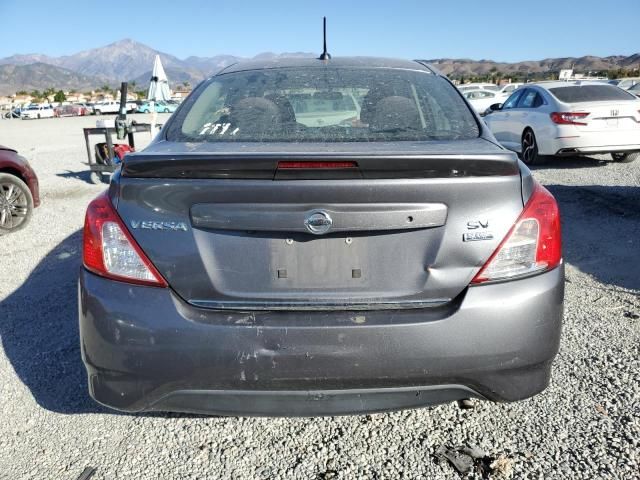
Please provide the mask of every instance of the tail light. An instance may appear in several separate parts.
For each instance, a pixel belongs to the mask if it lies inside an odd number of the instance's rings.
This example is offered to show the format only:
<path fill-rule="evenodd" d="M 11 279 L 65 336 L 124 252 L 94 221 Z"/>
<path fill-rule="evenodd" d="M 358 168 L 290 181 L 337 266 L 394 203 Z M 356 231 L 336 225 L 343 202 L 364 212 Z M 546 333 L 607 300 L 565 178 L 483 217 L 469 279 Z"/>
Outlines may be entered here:
<path fill-rule="evenodd" d="M 536 182 L 534 190 L 522 213 L 505 238 L 471 282 L 473 284 L 525 276 L 550 270 L 559 265 L 562 259 L 562 248 L 560 219 L 558 205 L 551 193 L 542 186 Z"/>
<path fill-rule="evenodd" d="M 89 205 L 86 212 L 83 236 L 83 262 L 85 267 L 92 272 L 101 276 L 115 280 L 150 286 L 167 287 L 167 283 L 144 253 L 127 229 L 114 208 L 107 194 L 105 192 L 93 200 Z"/>
<path fill-rule="evenodd" d="M 552 112 L 550 115 L 552 121 L 557 124 L 564 125 L 587 125 L 587 123 L 583 121 L 590 113 L 588 112 Z"/>

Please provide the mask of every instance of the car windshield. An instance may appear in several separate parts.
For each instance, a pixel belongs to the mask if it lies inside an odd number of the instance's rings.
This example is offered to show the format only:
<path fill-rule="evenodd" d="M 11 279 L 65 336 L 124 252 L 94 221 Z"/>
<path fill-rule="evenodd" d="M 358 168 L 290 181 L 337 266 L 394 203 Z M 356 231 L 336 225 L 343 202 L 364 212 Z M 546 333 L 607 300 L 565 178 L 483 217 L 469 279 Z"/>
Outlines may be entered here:
<path fill-rule="evenodd" d="M 323 142 L 429 140 L 448 140 L 474 138 L 479 135 L 479 127 L 474 117 L 454 87 L 444 79 L 427 72 L 399 69 L 335 68 L 323 66 L 306 68 L 284 68 L 247 71 L 216 76 L 189 98 L 169 126 L 167 139 L 177 141 L 220 142 L 225 141 L 264 142 Z"/>
<path fill-rule="evenodd" d="M 606 84 L 600 85 L 584 85 L 550 88 L 549 91 L 559 100 L 566 103 L 575 103 L 599 101 L 617 101 L 634 100 L 634 96 L 617 87 Z"/>

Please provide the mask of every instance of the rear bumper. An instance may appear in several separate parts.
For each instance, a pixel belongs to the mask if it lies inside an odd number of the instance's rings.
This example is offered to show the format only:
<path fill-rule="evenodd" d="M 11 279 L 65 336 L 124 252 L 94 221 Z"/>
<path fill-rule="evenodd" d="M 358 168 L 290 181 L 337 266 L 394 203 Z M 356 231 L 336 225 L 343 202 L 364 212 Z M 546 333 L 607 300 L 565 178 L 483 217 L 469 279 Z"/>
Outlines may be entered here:
<path fill-rule="evenodd" d="M 536 277 L 498 284 L 472 287 L 448 306 L 400 311 L 335 312 L 227 312 L 202 309 L 186 304 L 169 289 L 135 286 L 104 279 L 82 269 L 79 284 L 79 307 L 82 354 L 89 376 L 89 389 L 93 399 L 112 408 L 128 411 L 157 410 L 217 414 L 267 415 L 332 415 L 419 407 L 473 396 L 496 401 L 516 401 L 543 391 L 549 380 L 551 363 L 558 350 L 563 307 L 564 271 L 562 267 Z"/>
<path fill-rule="evenodd" d="M 640 152 L 640 144 L 624 145 L 611 145 L 589 146 L 575 146 L 571 147 L 561 143 L 555 154 L 557 156 L 593 155 L 599 154 L 620 153 L 625 153 Z"/>
<path fill-rule="evenodd" d="M 545 155 L 567 156 L 576 155 L 588 155 L 640 151 L 640 132 L 578 132 L 574 129 L 568 130 L 565 128 L 557 128 L 556 131 L 548 132 L 548 141 L 543 137 L 540 138 L 539 145 L 540 154 Z"/>

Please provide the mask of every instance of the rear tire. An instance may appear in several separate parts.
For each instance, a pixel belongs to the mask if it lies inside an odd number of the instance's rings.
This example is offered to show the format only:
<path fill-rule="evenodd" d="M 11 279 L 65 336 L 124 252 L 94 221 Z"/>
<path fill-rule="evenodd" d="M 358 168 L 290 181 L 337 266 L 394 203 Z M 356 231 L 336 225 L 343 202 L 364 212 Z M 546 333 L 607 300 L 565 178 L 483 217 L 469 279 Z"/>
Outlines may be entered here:
<path fill-rule="evenodd" d="M 640 152 L 634 152 L 630 153 L 611 153 L 612 160 L 615 162 L 620 163 L 630 163 L 640 157 Z"/>
<path fill-rule="evenodd" d="M 9 233 L 22 229 L 28 224 L 31 218 L 33 210 L 33 198 L 31 192 L 26 184 L 19 178 L 11 174 L 0 173 L 0 236 Z"/>
<path fill-rule="evenodd" d="M 534 132 L 528 127 L 523 133 L 521 139 L 521 152 L 520 156 L 523 162 L 528 165 L 536 165 L 542 163 L 545 159 L 539 155 L 537 141 Z"/>
<path fill-rule="evenodd" d="M 95 115 L 100 115 L 102 114 L 101 110 L 95 110 Z"/>

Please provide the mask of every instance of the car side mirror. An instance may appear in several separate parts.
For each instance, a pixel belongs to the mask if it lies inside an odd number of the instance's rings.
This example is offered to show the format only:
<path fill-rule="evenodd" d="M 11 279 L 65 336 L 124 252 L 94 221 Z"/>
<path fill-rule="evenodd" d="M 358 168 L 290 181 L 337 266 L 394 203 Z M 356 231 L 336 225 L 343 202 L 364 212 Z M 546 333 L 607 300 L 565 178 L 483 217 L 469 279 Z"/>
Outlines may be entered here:
<path fill-rule="evenodd" d="M 503 104 L 501 103 L 497 103 L 490 105 L 489 110 L 492 111 L 498 111 L 502 109 Z"/>

